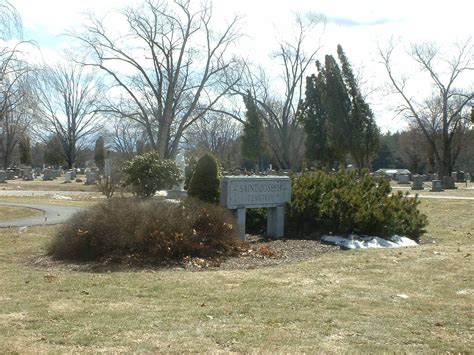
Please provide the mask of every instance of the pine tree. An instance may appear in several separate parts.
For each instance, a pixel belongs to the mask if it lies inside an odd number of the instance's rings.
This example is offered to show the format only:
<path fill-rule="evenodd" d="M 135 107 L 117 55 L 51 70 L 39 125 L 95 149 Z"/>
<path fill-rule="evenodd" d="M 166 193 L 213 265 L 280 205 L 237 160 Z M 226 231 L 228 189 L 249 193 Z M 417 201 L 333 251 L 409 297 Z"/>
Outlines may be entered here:
<path fill-rule="evenodd" d="M 330 130 L 327 113 L 323 101 L 324 92 L 325 88 L 323 68 L 321 68 L 321 64 L 317 61 L 318 75 L 312 75 L 306 78 L 305 100 L 301 105 L 301 109 L 299 117 L 303 124 L 306 135 L 305 146 L 305 156 L 310 161 L 316 161 L 322 166 L 328 169 L 332 166 L 334 159 L 334 148 L 331 141 Z"/>
<path fill-rule="evenodd" d="M 348 133 L 349 151 L 359 169 L 368 167 L 370 161 L 373 154 L 377 152 L 379 144 L 379 130 L 375 121 L 373 113 L 369 106 L 364 99 L 361 93 L 349 62 L 341 46 L 338 44 L 337 51 L 342 70 L 342 74 L 350 99 L 351 104 L 348 125 L 350 129 Z"/>
<path fill-rule="evenodd" d="M 267 156 L 267 146 L 265 136 L 264 128 L 255 102 L 250 93 L 243 97 L 245 105 L 247 110 L 246 115 L 246 121 L 244 125 L 243 134 L 241 138 L 242 140 L 242 154 L 244 166 L 253 169 L 262 170 L 264 161 Z"/>
<path fill-rule="evenodd" d="M 95 162 L 98 168 L 102 171 L 104 167 L 105 163 L 105 154 L 106 156 L 104 140 L 102 136 L 101 136 L 96 140 L 95 145 L 94 156 Z"/>
<path fill-rule="evenodd" d="M 351 109 L 351 102 L 339 67 L 334 57 L 330 55 L 326 55 L 324 72 L 325 78 L 325 87 L 323 101 L 328 117 L 328 124 L 330 128 L 329 135 L 334 143 L 334 159 L 340 162 L 344 161 L 346 156 L 349 151 L 349 143 L 348 138 L 350 135 L 349 116 Z"/>
<path fill-rule="evenodd" d="M 219 202 L 220 190 L 220 183 L 219 168 L 217 160 L 212 154 L 207 153 L 198 160 L 189 183 L 189 187 L 187 191 L 189 196 L 194 197 L 207 202 L 216 204 Z"/>

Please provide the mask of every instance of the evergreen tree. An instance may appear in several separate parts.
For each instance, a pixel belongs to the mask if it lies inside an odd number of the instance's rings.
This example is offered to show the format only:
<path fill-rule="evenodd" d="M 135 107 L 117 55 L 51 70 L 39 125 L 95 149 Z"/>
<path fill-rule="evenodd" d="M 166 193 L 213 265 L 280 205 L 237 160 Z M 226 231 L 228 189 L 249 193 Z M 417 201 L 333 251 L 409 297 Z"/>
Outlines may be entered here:
<path fill-rule="evenodd" d="M 220 180 L 218 163 L 215 157 L 209 153 L 207 153 L 198 160 L 189 183 L 189 187 L 187 191 L 189 196 L 211 203 L 217 204 L 219 202 L 220 192 Z"/>
<path fill-rule="evenodd" d="M 31 165 L 31 160 L 32 162 L 31 155 L 31 148 L 30 141 L 29 137 L 25 134 L 20 138 L 19 145 L 20 160 L 20 164 L 25 165 Z"/>
<path fill-rule="evenodd" d="M 267 155 L 267 146 L 265 136 L 264 128 L 255 102 L 250 93 L 243 97 L 247 112 L 246 113 L 246 121 L 244 125 L 243 134 L 241 138 L 242 140 L 242 152 L 243 164 L 248 168 L 257 168 L 257 170 L 262 170 L 264 161 Z"/>
<path fill-rule="evenodd" d="M 102 171 L 104 167 L 105 163 L 105 154 L 106 156 L 104 140 L 102 136 L 101 136 L 96 140 L 95 145 L 94 156 L 95 162 L 98 168 Z"/>
<path fill-rule="evenodd" d="M 337 51 L 342 70 L 342 74 L 350 99 L 350 110 L 348 123 L 347 127 L 349 128 L 347 138 L 349 152 L 356 163 L 359 169 L 367 167 L 373 154 L 378 151 L 379 141 L 379 130 L 376 124 L 372 111 L 369 106 L 365 101 L 361 93 L 349 62 L 341 46 L 338 44 Z"/>
<path fill-rule="evenodd" d="M 325 82 L 323 68 L 321 68 L 321 64 L 317 61 L 318 75 L 312 75 L 306 78 L 305 100 L 301 105 L 301 109 L 299 118 L 303 123 L 306 135 L 305 146 L 305 155 L 308 160 L 317 162 L 323 167 L 330 169 L 335 159 L 335 154 L 331 134 L 331 128 L 328 121 L 328 116 L 323 102 L 325 86 Z"/>
<path fill-rule="evenodd" d="M 348 152 L 350 147 L 348 138 L 350 134 L 349 116 L 351 109 L 351 102 L 339 67 L 334 57 L 330 55 L 326 55 L 324 72 L 325 78 L 325 87 L 323 101 L 328 117 L 328 124 L 330 128 L 330 136 L 334 143 L 334 159 L 340 162 L 344 160 Z"/>

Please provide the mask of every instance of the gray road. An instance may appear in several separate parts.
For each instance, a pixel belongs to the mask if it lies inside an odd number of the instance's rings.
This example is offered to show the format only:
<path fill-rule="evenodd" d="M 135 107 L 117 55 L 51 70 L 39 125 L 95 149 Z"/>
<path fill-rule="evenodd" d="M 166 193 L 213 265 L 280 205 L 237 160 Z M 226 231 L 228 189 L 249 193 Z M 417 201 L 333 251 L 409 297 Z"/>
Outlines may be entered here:
<path fill-rule="evenodd" d="M 38 215 L 14 220 L 4 221 L 0 221 L 0 228 L 29 226 L 50 225 L 64 223 L 67 219 L 77 212 L 84 209 L 80 207 L 50 205 L 44 204 L 22 203 L 17 203 L 0 201 L 0 206 L 9 206 L 33 208 L 34 209 L 40 210 L 44 213 Z"/>

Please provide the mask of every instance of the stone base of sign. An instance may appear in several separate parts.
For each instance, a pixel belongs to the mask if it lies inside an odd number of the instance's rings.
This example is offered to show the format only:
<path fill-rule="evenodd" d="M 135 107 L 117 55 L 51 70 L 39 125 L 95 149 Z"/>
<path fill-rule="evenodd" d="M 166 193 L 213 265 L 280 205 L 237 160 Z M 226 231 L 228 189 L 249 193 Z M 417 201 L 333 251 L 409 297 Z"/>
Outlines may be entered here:
<path fill-rule="evenodd" d="M 238 208 L 240 209 L 236 209 L 232 210 L 233 213 L 237 223 L 239 235 L 239 237 L 242 241 L 246 239 L 245 234 L 246 214 L 246 209 L 244 208 Z"/>
<path fill-rule="evenodd" d="M 283 237 L 284 233 L 284 206 L 279 206 L 272 208 L 267 208 L 267 236 L 274 238 L 279 238 Z"/>

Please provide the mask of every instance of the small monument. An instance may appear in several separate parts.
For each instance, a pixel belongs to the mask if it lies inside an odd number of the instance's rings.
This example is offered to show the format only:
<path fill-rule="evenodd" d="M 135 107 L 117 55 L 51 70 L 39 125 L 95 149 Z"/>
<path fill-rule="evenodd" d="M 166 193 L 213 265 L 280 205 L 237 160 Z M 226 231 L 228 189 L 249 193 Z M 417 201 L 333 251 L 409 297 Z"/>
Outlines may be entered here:
<path fill-rule="evenodd" d="M 44 169 L 43 172 L 43 180 L 45 181 L 49 181 L 54 179 L 54 173 L 52 169 Z"/>
<path fill-rule="evenodd" d="M 94 171 L 90 171 L 86 173 L 86 179 L 85 184 L 88 185 L 92 185 L 96 184 L 98 176 L 98 174 Z"/>
<path fill-rule="evenodd" d="M 441 180 L 432 180 L 432 189 L 429 191 L 434 192 L 442 192 L 443 190 L 443 185 Z"/>
<path fill-rule="evenodd" d="M 64 182 L 66 183 L 70 183 L 73 178 L 72 171 L 66 171 L 64 175 Z"/>
<path fill-rule="evenodd" d="M 184 154 L 179 151 L 175 159 L 176 166 L 177 166 L 180 172 L 182 179 L 179 183 L 178 185 L 173 186 L 172 190 L 167 191 L 167 197 L 170 198 L 175 199 L 184 198 L 187 196 L 187 192 L 184 189 L 185 169 L 186 167 L 185 158 Z"/>
<path fill-rule="evenodd" d="M 413 183 L 411 189 L 412 190 L 422 190 L 424 189 L 423 184 L 424 180 L 425 180 L 424 176 L 420 175 L 414 175 L 413 178 Z"/>
<path fill-rule="evenodd" d="M 409 177 L 409 175 L 401 174 L 399 175 L 398 176 L 398 184 L 410 184 Z"/>
<path fill-rule="evenodd" d="M 442 181 L 443 183 L 443 188 L 446 189 L 457 189 L 457 187 L 455 185 L 455 181 L 454 177 L 450 176 L 444 176 Z"/>
<path fill-rule="evenodd" d="M 9 180 L 14 180 L 15 178 L 15 171 L 13 170 L 6 170 L 6 179 Z"/>

